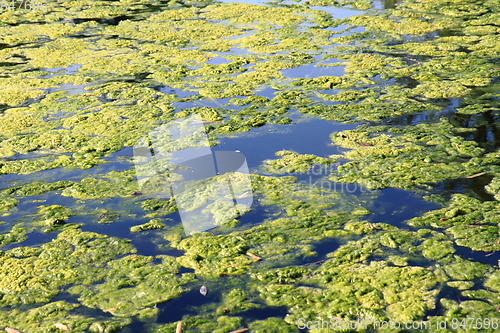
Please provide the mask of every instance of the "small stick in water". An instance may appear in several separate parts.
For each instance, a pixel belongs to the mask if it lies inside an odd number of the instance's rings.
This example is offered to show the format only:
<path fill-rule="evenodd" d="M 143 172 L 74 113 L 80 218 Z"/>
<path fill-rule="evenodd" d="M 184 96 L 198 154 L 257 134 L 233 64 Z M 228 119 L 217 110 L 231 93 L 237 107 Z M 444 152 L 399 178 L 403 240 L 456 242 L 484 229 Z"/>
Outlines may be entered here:
<path fill-rule="evenodd" d="M 257 260 L 258 261 L 262 260 L 263 259 L 249 252 L 247 252 L 247 255 Z"/>
<path fill-rule="evenodd" d="M 177 323 L 176 332 L 177 333 L 181 333 L 182 331 L 182 321 L 180 321 Z"/>

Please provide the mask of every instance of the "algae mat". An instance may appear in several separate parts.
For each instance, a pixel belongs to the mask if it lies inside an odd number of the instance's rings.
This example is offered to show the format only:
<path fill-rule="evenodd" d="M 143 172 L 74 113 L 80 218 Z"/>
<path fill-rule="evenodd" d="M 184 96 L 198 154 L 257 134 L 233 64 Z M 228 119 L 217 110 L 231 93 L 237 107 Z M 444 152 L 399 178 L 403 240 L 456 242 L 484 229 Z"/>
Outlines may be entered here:
<path fill-rule="evenodd" d="M 0 21 L 0 327 L 11 332 L 55 332 L 68 329 L 79 332 L 173 332 L 181 325 L 184 332 L 220 332 L 375 331 L 413 331 L 494 332 L 500 319 L 500 219 L 500 131 L 499 127 L 500 51 L 500 1 L 425 1 L 310 0 L 261 3 L 222 3 L 206 1 L 53 1 L 44 10 L 10 9 L 2 3 Z M 254 203 L 250 210 L 210 231 L 185 236 L 175 200 L 146 197 L 140 190 L 132 158 L 132 148 L 141 137 L 163 124 L 184 119 L 195 113 L 203 119 L 210 146 L 242 144 L 241 151 L 254 149 L 263 131 L 288 134 L 290 146 L 277 148 L 274 156 L 265 156 L 250 170 Z M 330 146 L 298 152 L 308 137 L 294 137 L 305 118 L 331 128 Z M 414 198 L 394 209 L 390 193 Z"/>

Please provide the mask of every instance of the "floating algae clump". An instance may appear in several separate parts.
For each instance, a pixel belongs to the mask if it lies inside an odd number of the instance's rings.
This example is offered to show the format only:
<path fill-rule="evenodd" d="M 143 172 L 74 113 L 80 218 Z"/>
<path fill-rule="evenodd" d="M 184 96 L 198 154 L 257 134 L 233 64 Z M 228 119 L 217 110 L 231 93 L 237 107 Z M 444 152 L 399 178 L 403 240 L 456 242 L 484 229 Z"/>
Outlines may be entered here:
<path fill-rule="evenodd" d="M 423 187 L 430 189 L 429 183 L 433 183 L 452 178 L 459 178 L 473 175 L 482 172 L 499 170 L 494 159 L 480 159 L 484 152 L 475 142 L 466 140 L 454 133 L 461 133 L 469 130 L 453 127 L 448 120 L 443 119 L 438 124 L 420 124 L 410 127 L 396 128 L 378 127 L 364 128 L 336 133 L 332 137 L 334 142 L 344 147 L 353 148 L 342 156 L 354 160 L 338 168 L 338 176 L 332 177 L 334 181 L 351 182 L 358 182 L 372 189 L 388 187 L 409 188 Z"/>
<path fill-rule="evenodd" d="M 87 283 L 101 279 L 100 275 L 96 274 L 107 261 L 118 255 L 136 251 L 128 242 L 96 233 L 84 232 L 71 228 L 59 233 L 58 237 L 51 242 L 43 244 L 40 250 L 35 249 L 28 255 L 29 248 L 25 248 L 23 254 L 15 251 L 11 251 L 1 255 L 3 277 L 0 279 L 3 283 L 1 287 L 3 296 L 1 303 L 4 306 L 22 303 L 47 302 L 58 293 L 60 287 L 73 283 L 87 281 Z"/>
<path fill-rule="evenodd" d="M 71 186 L 66 188 L 62 191 L 61 195 L 68 196 L 80 199 L 87 199 L 108 198 L 120 196 L 125 197 L 132 196 L 134 192 L 138 191 L 139 189 L 136 179 L 132 176 L 130 170 L 122 173 L 113 171 L 105 175 L 106 178 L 102 179 L 92 177 L 84 178 L 78 183 L 76 183 Z"/>
<path fill-rule="evenodd" d="M 316 286 L 298 286 L 287 284 L 269 284 L 258 288 L 262 295 L 270 304 L 277 306 L 285 305 L 291 308 L 291 313 L 284 319 L 289 323 L 298 324 L 298 319 L 307 313 L 306 321 L 322 319 L 327 321 L 332 315 L 347 320 L 354 320 L 358 318 L 389 318 L 393 320 L 412 320 L 422 317 L 428 309 L 433 309 L 438 290 L 432 289 L 440 280 L 433 272 L 421 267 L 391 267 L 381 261 L 372 261 L 369 265 L 352 263 L 339 265 L 334 262 L 328 262 L 324 264 L 307 280 L 302 280 L 309 285 L 313 284 Z"/>
<path fill-rule="evenodd" d="M 277 152 L 276 155 L 282 157 L 277 160 L 270 160 L 266 161 L 266 171 L 270 171 L 273 173 L 290 173 L 299 172 L 304 173 L 310 170 L 314 165 L 320 165 L 320 169 L 324 165 L 332 164 L 336 160 L 324 158 L 313 155 L 307 154 L 298 154 L 291 151 L 284 151 Z"/>
<path fill-rule="evenodd" d="M 109 261 L 106 266 L 105 283 L 93 286 L 78 285 L 72 287 L 68 290 L 74 294 L 80 295 L 79 300 L 84 305 L 91 307 L 96 307 L 119 317 L 130 317 L 141 313 L 145 316 L 152 315 L 159 312 L 154 305 L 167 301 L 180 295 L 186 291 L 181 285 L 194 281 L 191 273 L 178 275 L 180 267 L 173 257 L 167 256 L 157 256 L 162 262 L 158 264 L 152 264 L 153 257 L 130 255 L 120 259 Z"/>
<path fill-rule="evenodd" d="M 5 196 L 0 198 L 0 213 L 5 213 L 7 212 L 16 206 L 19 202 L 16 198 L 8 197 Z"/>
<path fill-rule="evenodd" d="M 25 235 L 28 233 L 28 229 L 22 226 L 22 224 L 16 224 L 10 228 L 9 232 L 5 233 L 0 233 L 0 246 L 3 246 L 10 243 L 19 243 L 27 239 Z"/>
<path fill-rule="evenodd" d="M 71 214 L 72 216 L 72 210 L 66 207 L 58 205 L 53 205 L 46 207 L 42 205 L 39 208 L 39 214 L 40 214 L 44 224 L 50 226 L 64 224 Z"/>
<path fill-rule="evenodd" d="M 57 331 L 56 326 L 58 324 L 75 331 L 85 331 L 94 320 L 83 315 L 78 315 L 69 313 L 80 306 L 78 304 L 70 303 L 63 301 L 57 301 L 23 311 L 16 309 L 9 311 L 4 310 L 0 312 L 0 325 L 8 327 L 13 327 L 24 332 L 53 332 Z"/>
<path fill-rule="evenodd" d="M 159 219 L 152 219 L 152 220 L 144 224 L 131 227 L 130 230 L 132 232 L 137 232 L 144 231 L 148 230 L 161 229 L 165 228 L 165 224 Z"/>

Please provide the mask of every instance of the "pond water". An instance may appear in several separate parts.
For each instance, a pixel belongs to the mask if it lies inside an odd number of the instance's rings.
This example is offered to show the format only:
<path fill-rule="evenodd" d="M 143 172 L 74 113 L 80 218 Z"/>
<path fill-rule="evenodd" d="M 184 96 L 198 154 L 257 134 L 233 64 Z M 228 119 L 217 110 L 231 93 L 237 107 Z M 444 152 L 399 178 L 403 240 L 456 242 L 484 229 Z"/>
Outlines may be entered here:
<path fill-rule="evenodd" d="M 50 332 L 70 329 L 77 332 L 173 332 L 178 330 L 194 332 L 319 332 L 316 321 L 374 319 L 396 322 L 429 321 L 432 333 L 438 321 L 486 318 L 499 321 L 500 195 L 499 91 L 500 79 L 498 20 L 499 2 L 371 0 L 322 1 L 180 1 L 89 2 L 51 3 L 49 11 L 0 10 L 0 248 L 0 328 L 14 332 Z M 370 331 L 384 331 L 372 325 Z"/>

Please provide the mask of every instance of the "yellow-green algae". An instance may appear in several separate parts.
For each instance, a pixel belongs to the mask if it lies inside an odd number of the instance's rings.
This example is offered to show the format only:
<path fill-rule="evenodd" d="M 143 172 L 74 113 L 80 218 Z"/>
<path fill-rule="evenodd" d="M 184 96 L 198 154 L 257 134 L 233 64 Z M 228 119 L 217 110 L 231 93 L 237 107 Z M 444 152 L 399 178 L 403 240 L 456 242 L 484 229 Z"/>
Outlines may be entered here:
<path fill-rule="evenodd" d="M 89 327 L 96 326 L 93 323 L 94 319 L 83 315 L 73 314 L 70 312 L 81 305 L 62 301 L 57 301 L 48 303 L 44 305 L 23 311 L 16 309 L 9 311 L 2 311 L 0 314 L 0 325 L 7 327 L 16 328 L 25 332 L 54 332 L 58 331 L 54 324 L 61 324 L 65 325 L 72 330 L 81 332 L 86 331 Z M 116 320 L 105 324 L 100 324 L 104 327 L 115 327 L 115 330 L 101 331 L 96 332 L 113 332 L 122 327 L 130 323 L 130 320 L 124 320 L 120 321 Z"/>
<path fill-rule="evenodd" d="M 496 153 L 487 153 L 473 141 L 466 140 L 457 134 L 474 131 L 474 129 L 461 128 L 453 126 L 445 117 L 439 123 L 429 124 L 421 124 L 400 128 L 395 126 L 365 127 L 332 135 L 332 140 L 342 146 L 348 148 L 354 148 L 341 156 L 353 160 L 338 168 L 339 175 L 332 178 L 337 181 L 359 182 L 371 189 L 389 187 L 414 188 L 418 186 L 430 188 L 429 184 L 439 182 L 448 179 L 467 177 L 482 172 L 498 172 L 497 162 L 498 158 Z"/>
<path fill-rule="evenodd" d="M 318 165 L 323 168 L 335 162 L 335 160 L 331 159 L 322 158 L 317 156 L 308 154 L 304 155 L 300 155 L 294 152 L 290 151 L 282 150 L 284 151 L 277 152 L 276 155 L 282 157 L 277 160 L 271 160 L 267 161 L 266 170 L 275 173 L 291 173 L 298 172 L 305 173 L 309 171 L 314 166 Z"/>
<path fill-rule="evenodd" d="M 149 230 L 159 229 L 163 229 L 165 228 L 165 224 L 159 219 L 153 219 L 145 224 L 134 226 L 130 228 L 131 232 L 139 232 Z"/>
<path fill-rule="evenodd" d="M 180 267 L 173 257 L 165 256 L 156 257 L 163 262 L 159 264 L 152 264 L 153 257 L 133 255 L 136 250 L 126 240 L 90 232 L 82 232 L 74 228 L 69 228 L 58 234 L 57 239 L 38 247 L 25 247 L 9 250 L 1 255 L 2 274 L 0 278 L 2 298 L 1 302 L 3 306 L 47 302 L 67 286 L 73 285 L 68 291 L 79 296 L 81 304 L 91 307 L 96 307 L 120 317 L 127 317 L 137 314 L 155 313 L 154 305 L 165 301 L 178 295 L 184 291 L 181 285 L 192 281 L 192 276 L 184 274 L 178 277 Z M 57 318 L 63 318 L 74 329 L 87 329 L 94 319 L 79 315 L 77 316 L 67 314 Z M 10 325 L 17 324 L 22 325 L 22 329 L 34 328 L 33 318 L 18 316 Z M 48 307 L 67 304 L 68 310 L 80 306 L 79 304 L 68 304 L 64 302 L 48 303 Z M 39 327 L 52 320 L 45 318 L 37 317 Z M 103 280 L 105 282 L 93 288 L 92 284 Z M 136 291 L 135 297 L 130 297 L 132 290 Z M 128 255 L 119 259 L 113 259 L 124 254 Z M 39 308 L 36 313 L 44 313 Z"/>
<path fill-rule="evenodd" d="M 498 0 L 475 3 L 464 1 L 405 1 L 390 11 L 369 13 L 339 21 L 309 6 L 338 4 L 328 1 L 314 0 L 295 5 L 269 7 L 244 4 L 210 4 L 204 8 L 184 7 L 178 2 L 117 2 L 87 1 L 50 3 L 48 11 L 8 11 L 0 14 L 0 61 L 16 65 L 1 66 L 0 117 L 0 174 L 26 174 L 54 168 L 91 168 L 105 162 L 104 158 L 126 147 L 162 123 L 197 112 L 202 113 L 212 140 L 224 135 L 247 131 L 267 123 L 290 124 L 290 113 L 297 111 L 332 120 L 373 122 L 418 113 L 438 116 L 419 125 L 369 126 L 333 134 L 333 142 L 350 150 L 340 157 L 349 159 L 330 179 L 341 182 L 358 182 L 372 189 L 388 187 L 431 190 L 433 184 L 452 179 L 461 179 L 483 173 L 494 177 L 486 189 L 498 197 L 498 152 L 464 137 L 475 130 L 450 119 L 450 98 L 460 102 L 453 112 L 470 115 L 499 111 Z M 155 317 L 158 313 L 154 306 L 184 293 L 183 284 L 202 278 L 221 281 L 225 275 L 252 279 L 249 286 L 227 291 L 218 307 L 207 307 L 204 314 L 184 317 L 185 328 L 202 331 L 230 331 L 246 327 L 238 313 L 255 306 L 250 300 L 257 296 L 266 298 L 267 304 L 288 306 L 290 317 L 251 321 L 247 326 L 253 331 L 295 331 L 299 316 L 352 319 L 365 316 L 403 320 L 431 319 L 435 327 L 436 320 L 471 317 L 498 318 L 498 267 L 463 259 L 455 254 L 455 244 L 485 253 L 498 251 L 497 201 L 481 201 L 463 194 L 455 195 L 444 207 L 407 222 L 411 227 L 436 227 L 411 232 L 385 223 L 371 223 L 362 220 L 375 193 L 358 201 L 333 192 L 326 193 L 298 186 L 293 177 L 251 177 L 262 206 L 277 208 L 264 223 L 223 234 L 203 233 L 187 239 L 177 227 L 159 231 L 170 246 L 186 252 L 178 258 L 159 256 L 160 264 L 153 263 L 153 257 L 139 256 L 127 240 L 80 231 L 64 220 L 90 212 L 56 203 L 39 207 L 33 222 L 58 226 L 54 240 L 36 247 L 24 246 L 3 252 L 2 305 L 17 307 L 21 303 L 46 302 L 27 311 L 1 309 L 1 325 L 28 331 L 55 331 L 53 323 L 62 323 L 77 331 L 113 331 L 131 321 L 105 320 L 67 313 L 80 304 L 49 301 L 69 285 L 81 304 L 101 309 L 117 317 Z M 29 196 L 60 194 L 83 200 L 124 198 L 144 208 L 145 218 L 161 218 L 177 210 L 172 200 L 142 199 L 130 171 L 110 172 L 69 181 L 35 182 L 2 189 L 0 213 L 15 214 L 20 201 Z M 329 159 L 287 152 L 267 165 L 272 171 L 302 172 Z M 286 80 L 281 70 L 317 62 L 316 55 L 339 59 L 344 62 L 324 65 L 326 76 Z M 316 242 L 333 239 L 346 241 L 350 236 L 362 238 L 342 245 L 318 265 L 296 266 L 296 257 L 314 258 Z M 177 110 L 173 103 L 191 101 L 200 98 L 228 98 L 243 109 L 193 107 Z M 23 241 L 27 230 L 21 221 L 2 234 L 2 245 Z M 443 282 L 460 291 L 465 299 L 437 298 Z M 200 93 L 199 97 L 185 98 L 159 91 L 162 85 Z M 364 26 L 364 32 L 338 37 L 332 29 L 342 24 L 352 27 Z M 360 9 L 370 8 L 369 1 L 342 1 L 342 5 Z M 227 64 L 206 64 L 213 58 L 237 48 L 245 52 L 222 55 Z M 76 65 L 81 65 L 77 71 L 52 73 L 45 69 Z M 257 95 L 263 85 L 277 90 L 273 99 Z M 345 76 L 327 75 L 330 66 L 345 66 Z M 173 332 L 175 324 L 153 326 L 155 331 Z M 426 317 L 438 301 L 443 310 L 435 317 Z M 415 267 L 412 260 L 424 258 L 431 264 Z M 177 274 L 181 266 L 192 268 L 195 274 Z M 146 19 L 141 21 L 113 18 L 123 15 Z M 153 282 L 159 274 L 164 277 L 158 285 Z M 151 4 L 163 10 L 152 13 Z M 263 258 L 259 262 L 247 253 Z M 332 43 L 342 44 L 329 51 Z M 479 289 L 468 282 L 478 281 Z"/>

